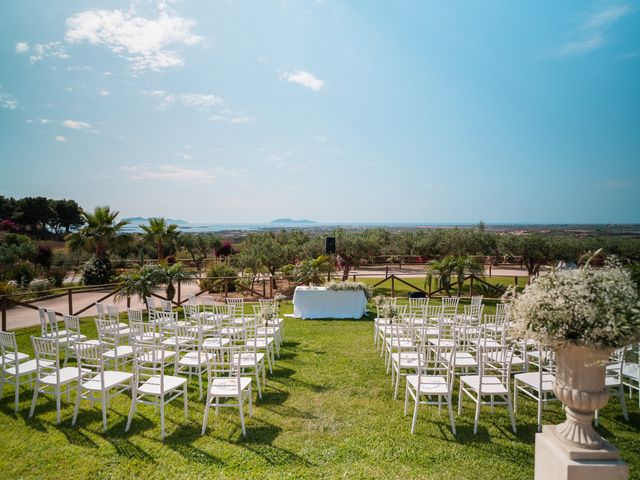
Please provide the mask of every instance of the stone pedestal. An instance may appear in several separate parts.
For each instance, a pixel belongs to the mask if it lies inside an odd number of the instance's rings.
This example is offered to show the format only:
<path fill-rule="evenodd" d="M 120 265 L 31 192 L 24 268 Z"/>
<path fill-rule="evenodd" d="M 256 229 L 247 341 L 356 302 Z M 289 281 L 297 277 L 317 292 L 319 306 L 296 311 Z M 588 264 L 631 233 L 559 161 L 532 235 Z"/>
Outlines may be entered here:
<path fill-rule="evenodd" d="M 535 445 L 535 480 L 628 480 L 628 466 L 620 459 L 618 450 L 612 445 L 604 441 L 601 449 L 587 449 L 574 446 L 560 440 L 553 431 L 558 426 L 543 426 L 542 433 L 536 434 Z"/>

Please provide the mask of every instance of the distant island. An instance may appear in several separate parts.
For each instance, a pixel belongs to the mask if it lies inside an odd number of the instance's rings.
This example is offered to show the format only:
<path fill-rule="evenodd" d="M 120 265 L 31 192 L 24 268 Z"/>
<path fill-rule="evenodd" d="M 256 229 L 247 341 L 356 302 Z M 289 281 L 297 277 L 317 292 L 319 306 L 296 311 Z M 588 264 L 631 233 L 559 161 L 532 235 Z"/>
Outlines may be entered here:
<path fill-rule="evenodd" d="M 140 224 L 149 224 L 149 218 L 139 217 L 131 217 L 127 218 L 123 218 L 131 224 L 139 225 Z M 166 218 L 165 220 L 167 224 L 186 225 L 190 223 L 186 221 L 179 219 L 174 219 Z"/>
<path fill-rule="evenodd" d="M 285 219 L 276 219 L 269 223 L 274 224 L 316 224 L 317 222 L 305 219 L 302 219 L 298 220 L 287 218 L 283 218 Z"/>

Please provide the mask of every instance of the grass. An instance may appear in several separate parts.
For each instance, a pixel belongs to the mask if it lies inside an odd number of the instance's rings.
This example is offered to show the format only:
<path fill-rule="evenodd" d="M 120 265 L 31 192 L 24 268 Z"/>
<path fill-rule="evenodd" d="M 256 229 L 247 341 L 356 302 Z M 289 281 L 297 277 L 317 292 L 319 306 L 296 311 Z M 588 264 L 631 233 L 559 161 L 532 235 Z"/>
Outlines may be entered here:
<path fill-rule="evenodd" d="M 34 419 L 27 419 L 31 391 L 23 390 L 19 414 L 14 416 L 10 387 L 0 402 L 0 467 L 4 478 L 202 478 L 330 478 L 529 479 L 533 477 L 535 418 L 535 402 L 522 400 L 517 416 L 518 434 L 512 434 L 505 409 L 483 410 L 478 435 L 473 435 L 473 410 L 471 402 L 465 401 L 462 415 L 456 418 L 458 436 L 452 436 L 445 410 L 439 416 L 436 408 L 421 408 L 415 436 L 410 434 L 410 416 L 403 417 L 403 400 L 393 400 L 390 379 L 372 343 L 372 322 L 367 318 L 359 321 L 286 319 L 285 343 L 261 401 L 257 402 L 253 418 L 248 420 L 246 440 L 241 435 L 237 409 L 223 409 L 218 417 L 211 415 L 206 436 L 200 436 L 204 402 L 198 400 L 196 380 L 190 384 L 189 419 L 185 422 L 179 401 L 168 408 L 167 439 L 160 441 L 159 417 L 150 406 L 140 406 L 128 435 L 124 431 L 130 400 L 126 395 L 115 398 L 109 410 L 109 432 L 102 434 L 100 409 L 83 402 L 76 427 L 71 427 L 72 404 L 64 404 L 61 426 L 56 426 L 54 402 L 40 398 Z M 613 398 L 602 412 L 600 432 L 620 448 L 623 459 L 631 465 L 631 478 L 640 478 L 640 415 L 637 400 L 630 402 L 630 422 L 624 422 L 618 402 Z M 564 416 L 556 403 L 544 411 L 544 423 L 559 423 Z M 30 353 L 29 337 L 38 331 L 29 328 L 18 332 L 20 347 Z M 83 331 L 95 339 L 91 321 L 83 322 Z M 283 311 L 292 312 L 288 302 Z"/>

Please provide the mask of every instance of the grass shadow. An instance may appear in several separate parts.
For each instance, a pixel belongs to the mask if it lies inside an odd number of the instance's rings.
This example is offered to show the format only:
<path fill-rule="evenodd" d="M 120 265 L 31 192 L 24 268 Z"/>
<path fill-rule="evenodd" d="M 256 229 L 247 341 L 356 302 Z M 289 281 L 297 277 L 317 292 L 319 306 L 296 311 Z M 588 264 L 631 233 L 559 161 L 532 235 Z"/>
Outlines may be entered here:
<path fill-rule="evenodd" d="M 169 435 L 165 439 L 163 443 L 181 455 L 187 460 L 207 465 L 215 465 L 220 466 L 226 463 L 204 450 L 193 445 L 194 442 L 201 438 L 201 432 L 200 428 L 193 425 L 186 424 L 182 424 Z"/>

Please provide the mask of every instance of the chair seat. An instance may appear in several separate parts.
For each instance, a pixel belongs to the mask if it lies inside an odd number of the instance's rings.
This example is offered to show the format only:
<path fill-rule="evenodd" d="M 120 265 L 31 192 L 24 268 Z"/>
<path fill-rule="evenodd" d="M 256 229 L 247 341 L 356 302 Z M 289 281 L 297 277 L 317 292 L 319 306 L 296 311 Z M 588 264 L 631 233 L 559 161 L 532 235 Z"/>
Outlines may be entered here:
<path fill-rule="evenodd" d="M 241 334 L 243 330 L 242 327 L 225 327 L 221 329 L 221 334 L 227 336 L 233 336 Z"/>
<path fill-rule="evenodd" d="M 122 358 L 130 356 L 133 354 L 133 348 L 128 345 L 123 345 L 117 347 L 113 349 L 108 350 L 103 353 L 103 357 L 109 359 Z"/>
<path fill-rule="evenodd" d="M 195 352 L 189 352 L 182 356 L 178 362 L 179 365 L 184 366 L 192 367 L 197 366 L 201 366 L 206 365 L 206 356 L 204 353 L 200 353 L 193 351 Z"/>
<path fill-rule="evenodd" d="M 502 349 L 503 345 L 495 340 L 487 338 L 487 339 L 476 338 L 469 340 L 469 343 L 476 346 L 481 346 L 485 349 L 495 350 L 498 349 Z"/>
<path fill-rule="evenodd" d="M 176 355 L 176 352 L 169 350 L 165 350 L 158 348 L 155 353 L 148 351 L 148 352 L 138 356 L 138 361 L 146 363 L 159 363 L 164 362 L 172 358 Z"/>
<path fill-rule="evenodd" d="M 453 340 L 443 339 L 433 338 L 429 338 L 428 341 L 429 344 L 434 346 L 438 346 L 446 348 L 453 348 L 454 344 Z"/>
<path fill-rule="evenodd" d="M 258 349 L 264 349 L 272 345 L 274 341 L 274 337 L 262 337 L 255 339 L 249 339 L 245 341 L 245 346 L 252 348 L 254 347 Z"/>
<path fill-rule="evenodd" d="M 120 336 L 129 336 L 131 332 L 130 328 L 127 326 L 123 327 L 119 327 L 118 334 Z"/>
<path fill-rule="evenodd" d="M 19 376 L 27 375 L 32 374 L 37 370 L 37 363 L 35 359 L 33 359 L 19 364 L 17 367 L 15 365 L 10 367 L 5 370 L 6 374 L 13 376 L 15 376 L 17 371 L 19 371 Z M 52 366 L 54 362 L 50 361 L 40 361 L 41 365 L 46 366 Z"/>
<path fill-rule="evenodd" d="M 155 375 L 146 380 L 143 384 L 138 387 L 138 392 L 145 394 L 158 396 L 162 394 L 161 389 L 161 378 L 159 375 Z M 187 379 L 181 377 L 165 375 L 164 378 L 164 394 L 169 393 L 184 385 L 187 381 Z"/>
<path fill-rule="evenodd" d="M 475 357 L 471 353 L 465 352 L 455 352 L 454 365 L 457 368 L 474 368 L 478 366 L 478 363 Z M 446 353 L 441 355 L 445 362 L 451 363 L 452 353 Z"/>
<path fill-rule="evenodd" d="M 149 332 L 140 334 L 136 335 L 133 335 L 132 338 L 135 341 L 143 343 L 154 343 L 159 342 L 162 338 L 160 334 L 152 332 Z"/>
<path fill-rule="evenodd" d="M 500 351 L 490 351 L 492 352 L 487 352 L 487 356 L 492 362 L 502 364 L 505 359 L 503 353 Z M 513 355 L 511 363 L 512 367 L 512 371 L 522 367 L 526 363 L 524 358 L 518 355 Z"/>
<path fill-rule="evenodd" d="M 58 330 L 57 333 L 49 333 L 42 335 L 42 337 L 47 338 L 53 338 L 57 337 L 60 338 L 65 337 L 68 335 L 68 331 L 63 329 L 64 330 Z"/>
<path fill-rule="evenodd" d="M 539 372 L 528 372 L 526 373 L 515 374 L 515 378 L 517 381 L 525 384 L 539 392 L 545 393 L 549 393 L 553 392 L 553 384 L 555 380 L 555 376 L 547 373 L 543 373 L 542 378 L 542 387 L 540 384 L 540 377 Z"/>
<path fill-rule="evenodd" d="M 417 352 L 402 352 L 402 354 L 394 353 L 392 355 L 392 361 L 395 365 L 399 365 L 399 368 L 412 369 L 418 368 L 421 365 L 418 361 L 418 356 Z"/>
<path fill-rule="evenodd" d="M 127 372 L 113 371 L 103 371 L 104 379 L 104 389 L 107 390 L 112 388 L 117 385 L 130 381 L 133 376 L 133 374 Z M 100 391 L 102 390 L 100 374 L 97 374 L 89 380 L 83 383 L 82 387 L 87 390 L 94 391 Z"/>
<path fill-rule="evenodd" d="M 15 361 L 15 357 L 16 357 L 14 354 L 5 354 L 3 358 L 4 363 L 6 364 L 11 363 L 12 365 Z M 20 363 L 24 361 L 29 359 L 31 357 L 27 354 L 25 354 L 20 352 L 16 352 L 17 356 L 18 363 Z"/>
<path fill-rule="evenodd" d="M 256 353 L 256 354 L 249 352 L 244 352 L 240 354 L 240 359 L 239 363 L 241 368 L 250 367 L 254 367 L 259 363 L 263 362 L 264 357 L 264 353 Z M 238 354 L 235 354 L 233 358 L 233 363 L 236 364 L 238 363 Z"/>
<path fill-rule="evenodd" d="M 507 387 L 504 385 L 498 377 L 488 376 L 484 376 L 482 380 L 482 395 L 507 395 L 508 393 Z M 479 391 L 480 383 L 480 377 L 476 375 L 471 376 L 464 376 L 460 377 L 460 381 L 477 392 Z"/>
<path fill-rule="evenodd" d="M 218 397 L 233 397 L 238 396 L 238 381 L 234 378 L 214 378 L 209 387 L 209 392 L 211 396 Z M 240 389 L 242 391 L 246 389 L 251 385 L 252 379 L 245 377 L 239 377 Z"/>
<path fill-rule="evenodd" d="M 605 378 L 605 386 L 608 387 L 614 387 L 622 385 L 622 381 L 620 377 L 616 376 L 611 376 L 607 375 Z"/>
<path fill-rule="evenodd" d="M 231 342 L 228 338 L 208 338 L 203 341 L 202 346 L 203 348 L 210 349 L 214 349 L 226 346 Z"/>
<path fill-rule="evenodd" d="M 189 343 L 193 340 L 192 339 L 187 337 L 180 337 L 175 336 L 165 339 L 162 343 L 162 345 L 168 346 L 172 346 L 174 347 L 184 345 Z"/>
<path fill-rule="evenodd" d="M 445 395 L 449 393 L 448 386 L 445 377 L 435 376 L 421 376 L 419 386 L 418 385 L 418 375 L 407 375 L 407 381 L 420 395 Z"/>
<path fill-rule="evenodd" d="M 62 385 L 78 380 L 79 372 L 77 367 L 64 367 L 59 370 L 59 375 L 60 385 Z M 50 374 L 40 379 L 40 382 L 49 385 L 56 385 L 57 381 L 56 374 Z"/>
<path fill-rule="evenodd" d="M 387 344 L 393 346 L 391 347 L 409 348 L 414 346 L 414 344 L 413 340 L 409 339 L 402 339 L 398 340 L 397 338 L 386 338 L 385 340 Z"/>
<path fill-rule="evenodd" d="M 276 327 L 272 326 L 270 327 L 260 327 L 256 328 L 256 334 L 259 336 L 270 336 L 270 337 L 274 336 L 280 331 L 280 327 Z"/>

